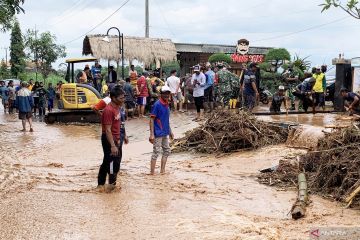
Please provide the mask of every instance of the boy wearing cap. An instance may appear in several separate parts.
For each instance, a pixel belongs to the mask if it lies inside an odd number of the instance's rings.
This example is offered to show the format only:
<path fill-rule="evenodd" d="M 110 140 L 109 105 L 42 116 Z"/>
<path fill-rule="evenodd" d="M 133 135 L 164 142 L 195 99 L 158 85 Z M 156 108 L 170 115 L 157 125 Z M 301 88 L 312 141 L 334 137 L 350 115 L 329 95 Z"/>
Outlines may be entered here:
<path fill-rule="evenodd" d="M 285 87 L 283 86 L 279 86 L 278 91 L 276 94 L 274 94 L 270 108 L 270 112 L 275 113 L 279 113 L 281 112 L 280 107 L 281 109 L 281 104 L 284 103 L 284 106 L 286 110 L 286 112 L 288 111 L 286 101 L 285 94 Z"/>
<path fill-rule="evenodd" d="M 160 173 L 163 174 L 165 173 L 165 168 L 167 159 L 170 154 L 169 137 L 172 141 L 174 138 L 171 128 L 169 119 L 170 117 L 169 100 L 171 92 L 170 88 L 167 86 L 163 86 L 161 89 L 161 93 L 160 98 L 154 105 L 150 117 L 150 135 L 149 140 L 153 145 L 153 153 L 151 158 L 150 173 L 152 175 L 154 175 L 155 171 L 156 162 L 162 148 L 163 154 L 162 152 L 161 167 Z"/>

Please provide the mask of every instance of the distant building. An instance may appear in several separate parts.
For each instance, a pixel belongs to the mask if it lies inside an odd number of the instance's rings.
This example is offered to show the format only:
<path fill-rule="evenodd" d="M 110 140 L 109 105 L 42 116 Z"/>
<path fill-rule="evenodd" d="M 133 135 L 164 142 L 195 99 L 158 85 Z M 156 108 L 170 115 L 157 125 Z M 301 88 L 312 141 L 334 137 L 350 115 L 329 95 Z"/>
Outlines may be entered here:
<path fill-rule="evenodd" d="M 248 50 L 247 54 L 242 55 L 237 53 L 238 46 L 234 45 L 201 44 L 176 43 L 175 42 L 175 47 L 177 51 L 177 57 L 180 64 L 181 72 L 181 76 L 191 72 L 191 67 L 197 64 L 202 63 L 206 63 L 211 55 L 215 53 L 224 53 L 228 54 L 232 57 L 233 61 L 230 65 L 231 67 L 231 71 L 236 74 L 240 73 L 242 63 L 251 62 L 253 61 L 258 62 L 263 62 L 266 54 L 272 48 L 268 47 L 254 47 L 248 46 Z"/>

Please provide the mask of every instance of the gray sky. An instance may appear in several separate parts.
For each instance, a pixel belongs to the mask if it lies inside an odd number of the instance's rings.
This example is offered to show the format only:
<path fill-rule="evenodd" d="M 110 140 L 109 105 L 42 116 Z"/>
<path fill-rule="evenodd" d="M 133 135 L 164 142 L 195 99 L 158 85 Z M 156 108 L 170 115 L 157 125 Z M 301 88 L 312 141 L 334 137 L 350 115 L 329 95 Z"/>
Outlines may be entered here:
<path fill-rule="evenodd" d="M 331 59 L 337 57 L 339 53 L 344 53 L 346 58 L 360 57 L 360 21 L 350 17 L 344 12 L 339 9 L 333 9 L 322 14 L 319 5 L 324 0 L 254 0 L 250 1 L 240 0 L 150 0 L 150 37 L 170 38 L 175 42 L 198 43 L 231 44 L 235 45 L 238 39 L 245 38 L 249 40 L 251 46 L 282 47 L 287 48 L 293 56 L 297 52 L 301 57 L 310 56 L 313 65 L 326 63 L 331 65 Z M 59 43 L 64 43 L 74 40 L 91 29 L 112 13 L 126 1 L 124 0 L 63 0 L 59 1 L 51 0 L 26 0 L 24 6 L 26 13 L 19 16 L 20 24 L 23 31 L 36 26 L 41 31 L 49 30 L 57 36 Z M 116 26 L 126 35 L 135 36 L 144 36 L 144 6 L 145 0 L 131 0 L 123 8 L 90 34 L 100 33 L 104 35 L 109 27 Z M 83 37 L 77 40 L 67 44 L 67 57 L 81 57 L 82 43 Z M 0 34 L 0 47 L 9 46 L 9 34 Z M 6 52 L 1 48 L 0 58 L 4 58 Z M 56 65 L 64 61 L 59 60 Z"/>

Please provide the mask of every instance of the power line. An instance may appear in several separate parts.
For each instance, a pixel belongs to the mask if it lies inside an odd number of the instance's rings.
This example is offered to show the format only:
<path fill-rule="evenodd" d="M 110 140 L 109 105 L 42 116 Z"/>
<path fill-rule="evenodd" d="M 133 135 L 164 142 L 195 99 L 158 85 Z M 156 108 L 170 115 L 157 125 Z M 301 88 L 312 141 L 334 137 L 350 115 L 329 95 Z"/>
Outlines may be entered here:
<path fill-rule="evenodd" d="M 66 19 L 66 16 L 70 16 L 73 15 L 74 11 L 75 8 L 79 5 L 81 5 L 84 0 L 79 0 L 74 4 L 71 5 L 73 6 L 66 8 L 68 9 L 63 10 L 62 13 L 58 14 L 55 18 L 60 18 L 58 19 L 60 20 L 53 24 L 48 25 L 50 26 L 54 26 L 61 22 L 65 19 Z M 49 20 L 47 19 L 40 24 L 40 26 L 47 25 L 46 22 Z"/>
<path fill-rule="evenodd" d="M 334 23 L 342 21 L 350 17 L 348 16 L 338 19 L 322 24 L 314 26 L 301 30 L 289 33 L 276 36 L 262 39 L 260 39 L 252 41 L 253 42 L 258 42 L 263 41 L 276 39 L 286 37 L 300 33 L 315 29 L 323 27 Z"/>
<path fill-rule="evenodd" d="M 165 17 L 164 13 L 162 12 L 164 12 L 160 5 L 158 4 L 157 0 L 155 0 L 155 3 L 158 8 L 165 23 L 168 27 L 168 30 L 170 33 L 171 34 L 176 38 L 176 37 L 166 18 Z"/>
<path fill-rule="evenodd" d="M 91 32 L 100 26 L 108 20 L 114 15 L 123 7 L 129 2 L 132 0 L 126 0 L 124 3 L 111 14 L 98 24 L 88 31 L 80 36 L 70 41 L 63 43 L 63 45 L 66 45 L 73 42 L 78 40 L 85 36 L 89 33 Z"/>

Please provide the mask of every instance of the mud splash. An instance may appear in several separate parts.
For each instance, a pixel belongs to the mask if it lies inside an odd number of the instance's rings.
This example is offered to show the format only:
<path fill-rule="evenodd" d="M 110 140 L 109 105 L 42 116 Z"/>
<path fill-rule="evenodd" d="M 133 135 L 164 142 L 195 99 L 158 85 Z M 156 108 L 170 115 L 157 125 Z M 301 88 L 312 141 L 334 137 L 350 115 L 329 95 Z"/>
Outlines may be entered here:
<path fill-rule="evenodd" d="M 280 159 L 289 158 L 305 153 L 305 150 L 290 148 L 284 145 L 265 148 L 255 151 L 219 156 L 181 154 L 172 155 L 168 163 L 168 175 L 147 176 L 152 147 L 148 142 L 148 119 L 133 120 L 127 123 L 127 131 L 130 136 L 131 144 L 124 147 L 124 155 L 119 178 L 119 185 L 114 193 L 108 194 L 95 192 L 97 172 L 102 157 L 99 126 L 47 126 L 39 122 L 35 123 L 35 133 L 20 134 L 17 129 L 21 124 L 17 121 L 12 122 L 5 119 L 0 126 L 0 130 L 5 140 L 1 145 L 0 170 L 0 223 L 1 227 L 0 239 L 107 239 L 112 238 L 133 239 L 306 239 L 309 235 L 308 231 L 315 226 L 357 226 L 360 219 L 360 214 L 354 211 L 341 209 L 338 204 L 313 196 L 307 217 L 295 223 L 288 214 L 296 195 L 294 191 L 278 190 L 259 184 L 256 180 L 258 170 L 277 164 Z M 177 136 L 194 127 L 191 114 L 184 115 L 174 114 L 171 121 Z"/>

